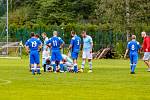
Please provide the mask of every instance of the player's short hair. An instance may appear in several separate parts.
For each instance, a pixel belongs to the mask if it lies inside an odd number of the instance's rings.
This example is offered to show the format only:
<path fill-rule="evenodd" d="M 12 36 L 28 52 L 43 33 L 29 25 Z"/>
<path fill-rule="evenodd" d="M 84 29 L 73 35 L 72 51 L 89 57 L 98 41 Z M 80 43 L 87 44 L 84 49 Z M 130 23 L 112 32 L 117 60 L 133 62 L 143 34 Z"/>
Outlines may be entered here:
<path fill-rule="evenodd" d="M 85 34 L 86 32 L 87 31 L 82 31 L 82 34 Z"/>
<path fill-rule="evenodd" d="M 55 31 L 54 30 L 53 35 L 58 35 L 58 33 L 59 32 Z"/>
<path fill-rule="evenodd" d="M 77 33 L 75 31 L 71 31 L 71 34 L 75 35 Z"/>
<path fill-rule="evenodd" d="M 30 34 L 31 37 L 34 37 L 35 35 L 34 31 L 33 33 L 32 31 Z"/>
<path fill-rule="evenodd" d="M 136 35 L 132 35 L 132 39 L 136 39 Z"/>
<path fill-rule="evenodd" d="M 146 35 L 146 32 L 144 31 L 140 33 Z"/>
<path fill-rule="evenodd" d="M 38 38 L 40 37 L 39 34 L 35 34 L 35 37 Z"/>
<path fill-rule="evenodd" d="M 41 34 L 47 36 L 46 32 L 44 32 Z"/>

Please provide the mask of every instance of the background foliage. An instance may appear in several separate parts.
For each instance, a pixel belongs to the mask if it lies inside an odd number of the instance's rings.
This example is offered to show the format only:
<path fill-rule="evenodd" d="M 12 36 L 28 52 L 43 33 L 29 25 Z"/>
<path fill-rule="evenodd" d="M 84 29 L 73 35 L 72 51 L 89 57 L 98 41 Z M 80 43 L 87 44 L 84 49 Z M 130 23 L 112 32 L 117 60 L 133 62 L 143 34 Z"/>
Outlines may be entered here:
<path fill-rule="evenodd" d="M 150 32 L 150 4 L 149 0 L 13 0 L 9 0 L 9 16 L 10 40 L 15 41 L 21 41 L 19 40 L 25 41 L 29 36 L 29 32 L 34 31 L 40 34 L 45 31 L 51 36 L 52 30 L 58 30 L 63 38 L 65 38 L 67 44 L 69 41 L 69 33 L 72 29 L 80 33 L 85 29 L 94 39 L 94 43 L 99 45 L 99 47 L 106 47 L 111 44 L 113 44 L 113 47 L 119 48 L 119 53 L 124 52 L 123 50 L 127 47 L 121 44 L 126 44 L 126 33 L 128 29 L 130 34 L 135 34 L 140 36 L 141 31 L 145 31 Z M 5 21 L 4 16 L 6 16 L 6 0 L 0 0 L 0 32 L 4 32 Z M 139 41 L 141 42 L 142 39 L 138 38 Z M 4 35 L 0 35 L 0 36 L 4 38 Z M 116 38 L 116 34 L 119 35 Z M 126 21 L 129 20 L 129 23 Z M 127 18 L 127 14 L 129 14 L 128 16 Z M 111 39 L 111 41 L 108 40 Z M 119 46 L 116 45 L 119 44 Z M 128 1 L 128 5 L 127 2 Z"/>

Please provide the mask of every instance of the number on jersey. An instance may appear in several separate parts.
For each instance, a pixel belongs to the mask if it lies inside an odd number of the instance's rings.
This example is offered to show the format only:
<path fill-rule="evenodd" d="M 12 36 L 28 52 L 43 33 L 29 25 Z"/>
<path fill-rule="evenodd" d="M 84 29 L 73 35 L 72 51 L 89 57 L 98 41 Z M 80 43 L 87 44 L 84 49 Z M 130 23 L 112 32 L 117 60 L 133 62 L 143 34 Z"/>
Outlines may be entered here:
<path fill-rule="evenodd" d="M 55 40 L 53 40 L 53 46 L 57 46 L 57 41 Z"/>
<path fill-rule="evenodd" d="M 135 45 L 132 45 L 131 48 L 133 50 L 135 50 Z"/>
<path fill-rule="evenodd" d="M 32 47 L 36 47 L 37 46 L 37 42 L 35 41 L 32 42 Z"/>

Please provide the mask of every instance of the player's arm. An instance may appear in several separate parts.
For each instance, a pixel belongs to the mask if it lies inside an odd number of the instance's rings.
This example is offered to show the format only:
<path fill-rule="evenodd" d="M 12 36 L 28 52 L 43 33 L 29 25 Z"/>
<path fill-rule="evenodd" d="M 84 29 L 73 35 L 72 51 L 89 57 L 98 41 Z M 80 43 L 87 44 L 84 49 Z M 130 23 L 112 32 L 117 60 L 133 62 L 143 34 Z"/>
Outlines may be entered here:
<path fill-rule="evenodd" d="M 48 51 L 48 48 L 51 48 L 51 40 L 50 38 L 47 42 L 46 40 L 46 51 Z"/>
<path fill-rule="evenodd" d="M 25 48 L 27 53 L 31 52 L 30 51 L 29 46 L 29 39 L 25 44 Z"/>
<path fill-rule="evenodd" d="M 64 47 L 65 43 L 62 39 L 60 39 L 61 45 L 60 44 L 60 49 L 62 49 Z"/>
<path fill-rule="evenodd" d="M 129 50 L 130 49 L 126 49 L 126 51 L 124 57 L 125 59 L 127 55 L 127 54 Z"/>
<path fill-rule="evenodd" d="M 25 45 L 26 52 L 29 53 L 30 52 L 29 47 Z"/>
<path fill-rule="evenodd" d="M 125 59 L 129 51 L 129 47 L 130 41 L 127 46 L 126 52 L 125 52 L 124 57 Z"/>
<path fill-rule="evenodd" d="M 38 51 L 40 52 L 42 49 L 42 45 L 43 45 L 40 39 L 37 41 L 38 45 Z"/>
<path fill-rule="evenodd" d="M 138 52 L 141 53 L 142 49 L 142 48 L 139 42 L 137 43 L 138 45 Z"/>
<path fill-rule="evenodd" d="M 90 53 L 92 53 L 93 46 L 93 42 L 92 37 L 90 40 L 91 44 L 91 48 Z"/>
<path fill-rule="evenodd" d="M 70 51 L 72 48 L 73 44 L 73 40 L 72 38 L 68 49 Z"/>

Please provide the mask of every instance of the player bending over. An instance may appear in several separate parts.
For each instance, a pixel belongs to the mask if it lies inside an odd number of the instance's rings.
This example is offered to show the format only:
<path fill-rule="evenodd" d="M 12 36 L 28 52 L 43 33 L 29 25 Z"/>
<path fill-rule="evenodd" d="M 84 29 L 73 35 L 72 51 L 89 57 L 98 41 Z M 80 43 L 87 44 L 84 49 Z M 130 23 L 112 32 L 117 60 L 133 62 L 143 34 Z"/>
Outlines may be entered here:
<path fill-rule="evenodd" d="M 51 56 L 51 60 L 52 62 L 51 63 L 53 67 L 54 73 L 56 73 L 56 63 L 54 62 L 59 61 L 60 62 L 59 66 L 60 64 L 60 72 L 63 73 L 64 72 L 64 68 L 62 60 L 63 60 L 60 49 L 61 49 L 64 44 L 64 42 L 60 37 L 56 37 L 58 36 L 58 32 L 56 31 L 53 32 L 53 37 L 52 37 L 48 40 L 46 44 L 47 44 L 48 47 L 51 47 L 51 51 L 52 55 Z"/>
<path fill-rule="evenodd" d="M 71 34 L 72 38 L 70 43 L 69 50 L 71 50 L 71 56 L 73 60 L 74 68 L 74 72 L 77 73 L 78 71 L 77 62 L 78 56 L 80 49 L 81 42 L 81 38 L 77 36 L 75 32 L 73 31 L 71 31 Z"/>
<path fill-rule="evenodd" d="M 88 72 L 91 73 L 92 71 L 92 51 L 93 45 L 93 41 L 91 37 L 92 36 L 87 35 L 85 31 L 82 32 L 83 42 L 83 51 L 82 58 L 83 62 L 82 60 L 81 72 L 85 71 L 84 70 L 85 62 L 87 57 L 89 63 L 89 67 L 90 67 Z"/>
<path fill-rule="evenodd" d="M 31 38 L 28 40 L 27 41 L 25 45 L 27 52 L 30 53 L 30 62 L 31 66 L 32 74 L 35 75 L 35 71 L 34 64 L 38 65 L 37 66 L 37 74 L 41 74 L 40 71 L 40 64 L 39 49 L 43 48 L 42 47 L 42 45 L 41 41 L 36 38 L 34 33 L 32 31 L 31 34 Z"/>
<path fill-rule="evenodd" d="M 138 58 L 138 52 L 141 47 L 139 43 L 139 42 L 136 41 L 136 36 L 134 35 L 132 35 L 132 39 L 129 43 L 128 41 L 126 52 L 124 57 L 125 59 L 128 52 L 129 50 L 130 54 L 129 52 L 130 59 L 130 62 L 131 74 L 135 74 L 135 69 L 137 64 Z"/>

